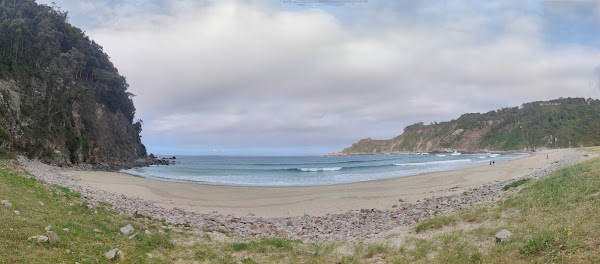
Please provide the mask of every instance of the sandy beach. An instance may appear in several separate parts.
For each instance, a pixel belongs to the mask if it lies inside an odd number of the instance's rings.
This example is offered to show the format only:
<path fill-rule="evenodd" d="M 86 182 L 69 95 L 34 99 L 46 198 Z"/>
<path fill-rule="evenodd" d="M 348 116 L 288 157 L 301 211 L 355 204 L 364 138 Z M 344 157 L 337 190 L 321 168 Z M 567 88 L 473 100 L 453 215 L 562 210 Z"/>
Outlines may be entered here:
<path fill-rule="evenodd" d="M 167 182 L 147 179 L 122 173 L 91 171 L 69 171 L 63 172 L 78 181 L 81 185 L 121 195 L 152 201 L 156 204 L 168 208 L 180 208 L 199 213 L 211 213 L 216 211 L 223 215 L 232 214 L 238 216 L 252 214 L 263 217 L 277 217 L 298 216 L 306 213 L 316 216 L 365 208 L 390 209 L 402 199 L 408 203 L 434 196 L 442 196 L 460 192 L 466 189 L 505 180 L 524 176 L 535 170 L 549 167 L 553 162 L 562 158 L 564 154 L 559 150 L 547 150 L 533 153 L 528 157 L 492 166 L 483 166 L 459 170 L 433 173 L 390 179 L 338 185 L 303 187 L 249 187 L 217 186 L 196 184 Z"/>

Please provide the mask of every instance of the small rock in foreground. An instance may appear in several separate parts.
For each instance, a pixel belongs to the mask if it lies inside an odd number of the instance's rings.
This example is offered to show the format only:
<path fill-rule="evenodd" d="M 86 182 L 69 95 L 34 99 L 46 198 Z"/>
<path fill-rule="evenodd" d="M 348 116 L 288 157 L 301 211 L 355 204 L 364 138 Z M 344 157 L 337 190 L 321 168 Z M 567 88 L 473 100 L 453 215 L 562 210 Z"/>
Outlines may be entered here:
<path fill-rule="evenodd" d="M 15 215 L 20 216 L 20 212 L 16 210 L 14 211 Z"/>
<path fill-rule="evenodd" d="M 39 236 L 34 236 L 30 237 L 27 239 L 28 241 L 31 240 L 36 240 L 38 244 L 39 243 L 43 243 L 48 242 L 49 238 L 45 236 L 41 235 L 37 235 Z"/>
<path fill-rule="evenodd" d="M 46 233 L 46 237 L 48 237 L 48 240 L 51 245 L 54 245 L 60 241 L 60 240 L 57 234 L 53 231 L 49 231 L 47 232 Z"/>
<path fill-rule="evenodd" d="M 46 205 L 41 201 L 39 201 L 39 204 L 42 206 Z"/>
<path fill-rule="evenodd" d="M 495 235 L 496 243 L 505 242 L 511 239 L 514 235 L 509 231 L 505 229 L 504 229 L 500 231 Z"/>
<path fill-rule="evenodd" d="M 99 233 L 102 232 L 98 229 L 93 229 L 93 232 Z"/>
<path fill-rule="evenodd" d="M 119 258 L 123 255 L 122 251 L 121 251 L 117 248 L 111 250 L 105 254 L 106 258 L 108 258 L 110 260 L 115 260 Z"/>
<path fill-rule="evenodd" d="M 10 203 L 10 202 L 6 200 L 2 200 L 1 202 L 4 206 L 9 208 L 12 207 L 12 203 Z"/>
<path fill-rule="evenodd" d="M 128 234 L 133 232 L 134 230 L 134 228 L 129 224 L 125 226 L 120 229 L 120 231 L 124 234 Z"/>

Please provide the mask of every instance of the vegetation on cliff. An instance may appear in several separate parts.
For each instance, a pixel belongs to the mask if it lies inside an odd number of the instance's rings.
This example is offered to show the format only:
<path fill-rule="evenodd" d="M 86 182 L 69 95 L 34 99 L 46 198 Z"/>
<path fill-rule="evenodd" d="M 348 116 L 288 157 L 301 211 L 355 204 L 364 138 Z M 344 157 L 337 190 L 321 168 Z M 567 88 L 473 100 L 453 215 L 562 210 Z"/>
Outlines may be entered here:
<path fill-rule="evenodd" d="M 403 152 L 450 152 L 454 150 L 467 151 L 531 150 L 538 148 L 562 148 L 600 145 L 600 139 L 600 107 L 600 100 L 577 98 L 562 98 L 554 100 L 527 103 L 519 107 L 506 108 L 481 114 L 477 113 L 464 114 L 455 120 L 427 125 L 419 123 L 406 127 L 401 135 L 389 140 L 381 140 L 363 139 L 342 151 L 341 154 L 361 154 Z"/>
<path fill-rule="evenodd" d="M 65 165 L 85 162 L 94 163 L 111 163 L 127 161 L 146 156 L 146 151 L 140 140 L 141 121 L 134 122 L 135 110 L 125 77 L 121 76 L 99 44 L 89 39 L 81 29 L 74 27 L 68 23 L 68 14 L 55 6 L 38 5 L 32 0 L 12 1 L 0 0 L 0 152 L 19 152 L 31 157 L 39 157 L 46 161 Z"/>

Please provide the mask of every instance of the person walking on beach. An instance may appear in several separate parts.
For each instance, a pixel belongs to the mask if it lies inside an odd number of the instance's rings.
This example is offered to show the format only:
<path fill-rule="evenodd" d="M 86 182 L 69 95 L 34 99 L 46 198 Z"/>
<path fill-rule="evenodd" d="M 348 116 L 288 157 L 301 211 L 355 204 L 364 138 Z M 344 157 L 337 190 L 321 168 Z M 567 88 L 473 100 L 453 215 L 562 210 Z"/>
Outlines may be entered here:
<path fill-rule="evenodd" d="M 492 166 L 495 166 L 495 161 L 492 161 Z"/>
<path fill-rule="evenodd" d="M 492 166 L 492 161 L 490 159 L 490 166 Z"/>

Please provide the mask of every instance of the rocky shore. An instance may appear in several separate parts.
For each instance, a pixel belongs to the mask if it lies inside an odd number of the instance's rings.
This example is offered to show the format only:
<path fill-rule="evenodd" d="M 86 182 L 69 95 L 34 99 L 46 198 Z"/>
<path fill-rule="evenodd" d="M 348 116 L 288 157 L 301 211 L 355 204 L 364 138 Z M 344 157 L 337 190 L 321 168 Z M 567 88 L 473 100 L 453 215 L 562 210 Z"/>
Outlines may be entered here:
<path fill-rule="evenodd" d="M 31 161 L 21 157 L 19 161 L 24 168 L 40 179 L 49 183 L 68 187 L 73 191 L 79 192 L 89 202 L 91 211 L 102 203 L 112 204 L 112 210 L 119 213 L 147 217 L 159 221 L 165 221 L 172 224 L 188 224 L 193 227 L 203 230 L 218 230 L 242 237 L 270 237 L 277 236 L 290 238 L 324 240 L 352 240 L 376 237 L 380 233 L 401 225 L 413 226 L 420 221 L 427 219 L 435 215 L 449 213 L 479 203 L 501 199 L 511 192 L 502 191 L 504 186 L 520 179 L 538 179 L 566 166 L 583 161 L 585 158 L 583 153 L 571 150 L 564 150 L 565 157 L 555 162 L 548 168 L 534 171 L 523 177 L 506 181 L 496 182 L 475 188 L 459 191 L 460 185 L 449 189 L 456 194 L 448 196 L 427 198 L 413 203 L 406 203 L 401 199 L 391 209 L 359 209 L 337 214 L 330 214 L 323 216 L 313 216 L 306 214 L 302 216 L 292 217 L 269 218 L 257 217 L 251 214 L 246 216 L 222 215 L 217 212 L 201 214 L 187 211 L 179 208 L 169 209 L 155 205 L 149 201 L 117 195 L 103 191 L 81 186 L 73 179 L 61 173 L 62 169 L 46 165 L 36 161 Z"/>
<path fill-rule="evenodd" d="M 129 169 L 139 167 L 146 167 L 152 165 L 170 165 L 175 164 L 175 157 L 171 158 L 164 158 L 159 159 L 155 157 L 151 153 L 151 155 L 145 158 L 140 158 L 135 160 L 123 162 L 115 163 L 82 164 L 75 165 L 70 168 L 72 169 L 84 171 L 118 171 L 124 169 Z"/>

